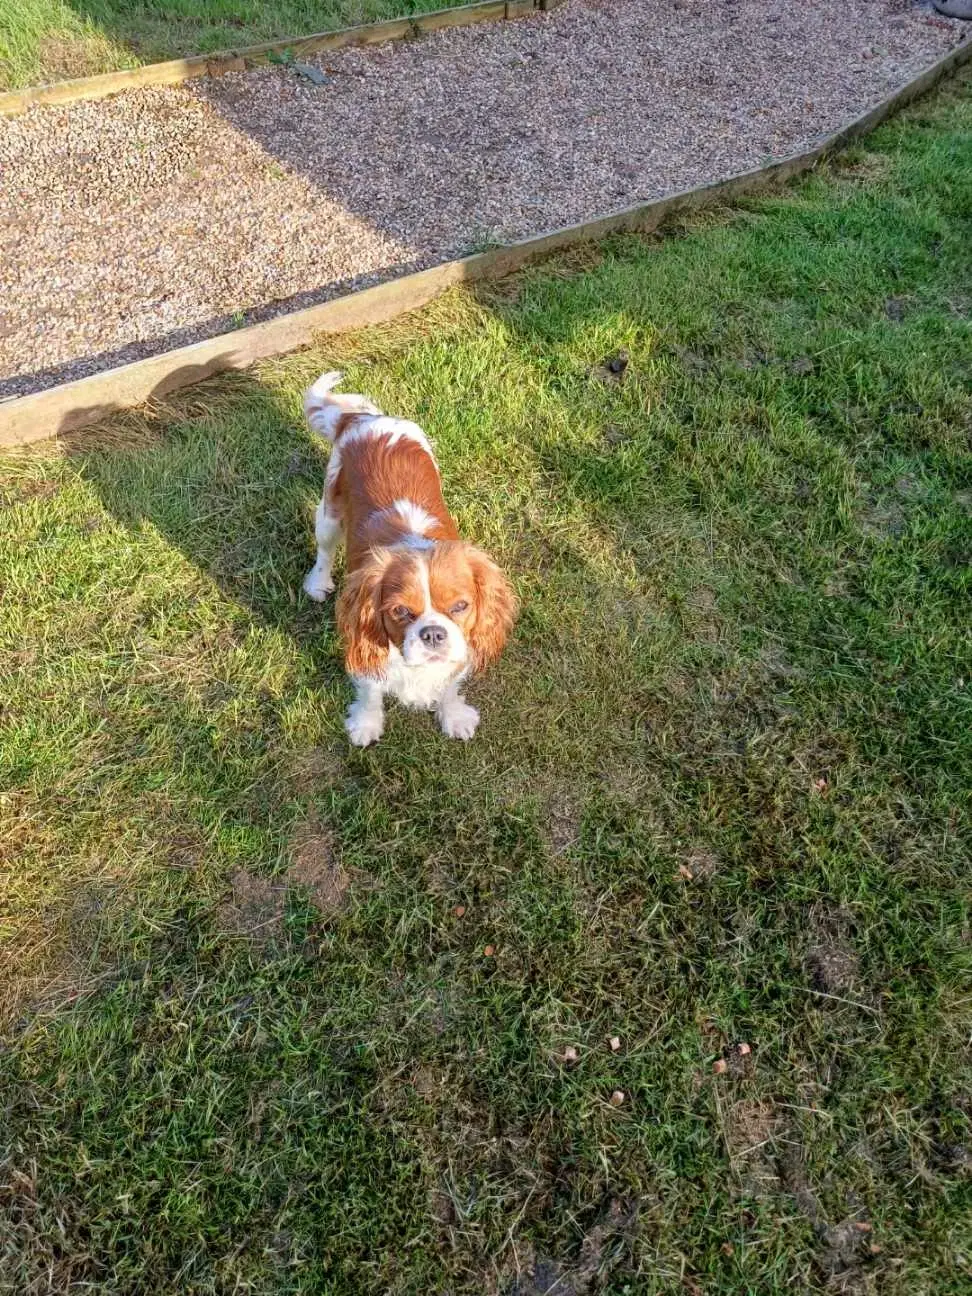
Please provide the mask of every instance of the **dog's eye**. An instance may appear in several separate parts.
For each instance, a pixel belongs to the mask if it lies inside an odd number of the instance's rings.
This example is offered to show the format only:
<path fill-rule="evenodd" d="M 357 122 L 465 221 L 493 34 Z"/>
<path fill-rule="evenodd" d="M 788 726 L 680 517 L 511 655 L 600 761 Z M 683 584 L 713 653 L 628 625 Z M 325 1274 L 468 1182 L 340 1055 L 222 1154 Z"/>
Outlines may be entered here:
<path fill-rule="evenodd" d="M 403 605 L 396 605 L 392 611 L 392 615 L 396 620 L 403 621 L 415 620 L 414 614 L 410 609 Z"/>
<path fill-rule="evenodd" d="M 450 615 L 455 615 L 466 611 L 469 605 L 467 601 L 461 600 L 450 608 Z"/>

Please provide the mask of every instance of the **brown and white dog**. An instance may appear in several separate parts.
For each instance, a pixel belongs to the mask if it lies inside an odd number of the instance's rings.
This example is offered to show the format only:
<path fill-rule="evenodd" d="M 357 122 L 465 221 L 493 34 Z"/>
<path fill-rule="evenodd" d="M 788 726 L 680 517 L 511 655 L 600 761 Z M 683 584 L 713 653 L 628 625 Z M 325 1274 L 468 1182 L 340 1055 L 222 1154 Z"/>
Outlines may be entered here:
<path fill-rule="evenodd" d="M 443 499 L 438 468 L 427 436 L 415 423 L 385 415 L 362 396 L 333 392 L 343 375 L 334 371 L 319 378 L 305 393 L 304 408 L 309 427 L 332 442 L 324 493 L 316 514 L 317 561 L 304 580 L 305 593 L 320 602 L 333 590 L 332 559 L 343 532 L 346 543 L 347 577 L 338 602 L 337 623 L 344 643 L 346 668 L 356 687 L 356 696 L 345 723 L 352 743 L 362 747 L 378 741 L 384 731 L 384 695 L 396 696 L 404 705 L 435 711 L 444 735 L 468 741 L 476 731 L 480 714 L 461 697 L 460 688 L 470 675 L 499 656 L 515 618 L 516 602 L 508 581 L 485 553 L 461 540 Z"/>

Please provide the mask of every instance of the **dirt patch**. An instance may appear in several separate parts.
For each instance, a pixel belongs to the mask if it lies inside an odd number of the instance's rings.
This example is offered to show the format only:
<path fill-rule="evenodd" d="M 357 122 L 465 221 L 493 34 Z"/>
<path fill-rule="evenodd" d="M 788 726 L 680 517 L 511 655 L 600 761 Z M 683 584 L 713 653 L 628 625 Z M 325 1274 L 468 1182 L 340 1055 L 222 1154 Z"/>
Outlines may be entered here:
<path fill-rule="evenodd" d="M 910 474 L 904 474 L 895 481 L 895 492 L 905 500 L 921 503 L 928 499 L 930 492 L 928 485 Z"/>
<path fill-rule="evenodd" d="M 816 944 L 807 954 L 807 969 L 815 988 L 829 994 L 845 994 L 853 990 L 859 979 L 859 963 L 856 955 L 849 946 L 838 941 Z"/>
<path fill-rule="evenodd" d="M 807 1179 L 802 1158 L 791 1146 L 781 1165 L 784 1181 L 796 1204 L 812 1225 L 818 1240 L 815 1261 L 829 1291 L 848 1293 L 859 1291 L 864 1280 L 863 1267 L 874 1260 L 881 1248 L 873 1242 L 872 1227 L 863 1208 L 834 1225 L 829 1224 L 821 1206 Z"/>
<path fill-rule="evenodd" d="M 884 312 L 888 320 L 895 323 L 899 323 L 903 321 L 908 311 L 909 303 L 907 299 L 902 297 L 889 297 L 886 301 L 884 307 Z"/>
<path fill-rule="evenodd" d="M 802 676 L 804 672 L 791 663 L 780 645 L 776 644 L 767 644 L 759 651 L 758 662 L 767 679 L 777 683 L 791 680 Z"/>
<path fill-rule="evenodd" d="M 204 857 L 205 845 L 203 840 L 187 833 L 177 833 L 163 845 L 165 865 L 172 869 L 190 871 L 195 869 Z"/>
<path fill-rule="evenodd" d="M 555 855 L 564 854 L 579 843 L 581 832 L 582 811 L 574 795 L 561 788 L 550 793 L 546 801 L 546 812 L 548 819 L 547 837 L 551 851 Z"/>
<path fill-rule="evenodd" d="M 862 510 L 860 517 L 861 529 L 865 536 L 873 539 L 882 540 L 900 537 L 906 529 L 907 522 L 905 510 L 896 499 L 879 500 Z"/>
<path fill-rule="evenodd" d="M 821 1243 L 816 1257 L 818 1266 L 827 1279 L 828 1288 L 833 1291 L 849 1293 L 860 1289 L 862 1276 L 859 1269 L 873 1259 L 871 1251 L 871 1227 L 868 1221 L 858 1216 L 845 1219 L 836 1225 L 824 1227 L 819 1233 Z"/>
<path fill-rule="evenodd" d="M 625 444 L 631 440 L 632 432 L 615 424 L 607 424 L 602 429 L 602 436 L 604 443 L 608 448 L 613 449 Z"/>
<path fill-rule="evenodd" d="M 291 776 L 294 788 L 299 796 L 311 796 L 335 785 L 343 777 L 345 770 L 344 760 L 336 751 L 325 748 L 311 748 L 295 758 Z"/>
<path fill-rule="evenodd" d="M 13 487 L 0 489 L 0 507 L 10 507 L 27 503 L 31 501 L 48 499 L 57 494 L 62 488 L 62 483 L 53 479 L 42 479 L 32 481 L 28 480 L 17 484 Z"/>
<path fill-rule="evenodd" d="M 337 856 L 332 833 L 312 814 L 296 832 L 292 844 L 292 862 L 286 876 L 288 883 L 306 888 L 311 901 L 325 914 L 335 912 L 342 907 L 351 879 Z"/>
<path fill-rule="evenodd" d="M 606 358 L 601 364 L 593 366 L 588 370 L 589 376 L 608 386 L 617 386 L 623 383 L 627 374 L 630 360 L 629 353 L 625 348 L 621 348 L 617 353 Z"/>
<path fill-rule="evenodd" d="M 342 908 L 351 880 L 339 859 L 331 832 L 312 811 L 296 830 L 291 841 L 291 864 L 285 873 L 271 878 L 262 877 L 240 867 L 230 877 L 230 892 L 217 908 L 217 918 L 222 929 L 230 934 L 244 937 L 261 948 L 282 935 L 288 896 L 294 888 L 302 888 L 323 916 L 334 913 Z"/>
<path fill-rule="evenodd" d="M 426 1066 L 418 1066 L 412 1076 L 411 1081 L 413 1089 L 418 1096 L 424 1099 L 431 1099 L 439 1092 L 440 1083 L 431 1068 Z"/>
<path fill-rule="evenodd" d="M 772 1101 L 765 1099 L 756 1101 L 740 1101 L 733 1106 L 727 1119 L 727 1137 L 730 1154 L 735 1157 L 747 1154 L 759 1146 L 767 1144 L 773 1139 L 778 1130 L 779 1120 L 776 1108 Z"/>
<path fill-rule="evenodd" d="M 699 848 L 692 851 L 683 862 L 685 866 L 691 874 L 694 881 L 709 881 L 719 870 L 721 865 L 718 857 L 712 852 L 703 848 Z"/>
<path fill-rule="evenodd" d="M 861 965 L 854 947 L 854 915 L 844 907 L 814 904 L 806 914 L 807 943 L 802 961 L 811 986 L 816 990 L 839 997 L 853 993 L 857 999 L 862 989 Z"/>
<path fill-rule="evenodd" d="M 44 69 L 44 81 L 49 82 L 79 78 L 104 72 L 107 64 L 113 63 L 110 44 L 106 40 L 92 37 L 52 35 L 43 39 L 38 46 L 39 61 Z"/>
<path fill-rule="evenodd" d="M 805 968 L 813 987 L 826 994 L 841 996 L 860 988 L 861 977 L 858 958 L 854 948 L 851 932 L 853 917 L 846 911 L 825 906 L 816 906 L 808 913 L 808 926 L 810 933 L 810 942 L 804 961 Z"/>
<path fill-rule="evenodd" d="M 688 593 L 681 607 L 681 615 L 686 631 L 707 642 L 717 642 L 722 632 L 723 619 L 718 609 L 718 598 L 716 592 L 708 586 L 700 585 Z"/>
<path fill-rule="evenodd" d="M 229 878 L 231 892 L 217 907 L 217 918 L 222 929 L 229 934 L 244 937 L 261 948 L 270 943 L 281 934 L 286 904 L 287 887 L 282 879 L 261 877 L 239 867 Z"/>
<path fill-rule="evenodd" d="M 733 1167 L 744 1193 L 748 1196 L 761 1198 L 779 1192 L 781 1181 L 776 1161 L 776 1139 L 781 1132 L 779 1114 L 772 1100 L 756 1100 L 744 1100 L 737 1103 L 729 1110 L 726 1118 L 725 1133 L 727 1148 Z"/>
<path fill-rule="evenodd" d="M 612 1199 L 596 1223 L 583 1235 L 577 1260 L 569 1263 L 538 1253 L 530 1243 L 517 1243 L 514 1247 L 514 1258 L 509 1267 L 516 1271 L 502 1277 L 496 1290 L 504 1296 L 582 1296 L 600 1289 L 621 1260 L 628 1254 L 637 1228 L 638 1204 Z"/>

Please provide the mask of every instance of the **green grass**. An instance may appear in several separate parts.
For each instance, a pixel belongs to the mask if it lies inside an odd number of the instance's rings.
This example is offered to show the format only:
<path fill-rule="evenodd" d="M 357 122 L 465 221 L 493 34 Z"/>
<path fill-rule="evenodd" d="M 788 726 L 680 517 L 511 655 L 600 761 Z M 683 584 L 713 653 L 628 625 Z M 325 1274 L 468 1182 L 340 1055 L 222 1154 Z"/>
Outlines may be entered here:
<path fill-rule="evenodd" d="M 0 90 L 91 75 L 187 55 L 206 53 L 357 24 L 452 7 L 470 0 L 2 0 L 0 7 Z"/>
<path fill-rule="evenodd" d="M 904 115 L 823 175 L 653 239 L 622 238 L 548 264 L 478 296 L 457 293 L 408 321 L 195 390 L 148 421 L 129 416 L 70 445 L 5 460 L 0 513 L 0 623 L 4 1046 L 0 1051 L 0 1290 L 11 1293 L 773 1293 L 833 1290 L 943 1296 L 969 1290 L 972 1108 L 969 1039 L 970 556 L 972 493 L 972 84 L 966 79 Z M 448 744 L 429 717 L 392 710 L 387 738 L 365 754 L 349 749 L 341 727 L 348 696 L 332 619 L 299 595 L 325 457 L 298 417 L 302 385 L 334 362 L 387 409 L 420 419 L 436 438 L 448 495 L 466 533 L 488 546 L 513 574 L 524 608 L 508 654 L 472 691 L 485 717 L 472 745 Z M 623 346 L 631 363 L 619 386 L 593 376 Z"/>

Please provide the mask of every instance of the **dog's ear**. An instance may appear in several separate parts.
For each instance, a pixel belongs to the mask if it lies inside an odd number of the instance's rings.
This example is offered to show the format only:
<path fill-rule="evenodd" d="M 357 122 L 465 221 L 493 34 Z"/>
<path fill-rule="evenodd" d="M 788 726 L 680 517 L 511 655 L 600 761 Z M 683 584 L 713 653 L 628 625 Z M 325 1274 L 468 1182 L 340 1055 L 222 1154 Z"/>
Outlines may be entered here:
<path fill-rule="evenodd" d="M 504 646 L 515 619 L 517 610 L 516 597 L 506 577 L 486 554 L 476 549 L 469 549 L 467 554 L 473 574 L 475 589 L 475 618 L 471 630 L 467 631 L 467 638 L 473 653 L 475 667 L 478 671 L 498 658 Z"/>
<path fill-rule="evenodd" d="M 344 644 L 346 670 L 353 677 L 382 678 L 386 669 L 389 645 L 380 610 L 383 579 L 389 558 L 388 552 L 379 550 L 374 553 L 345 580 L 337 605 L 336 614 L 338 629 Z"/>

